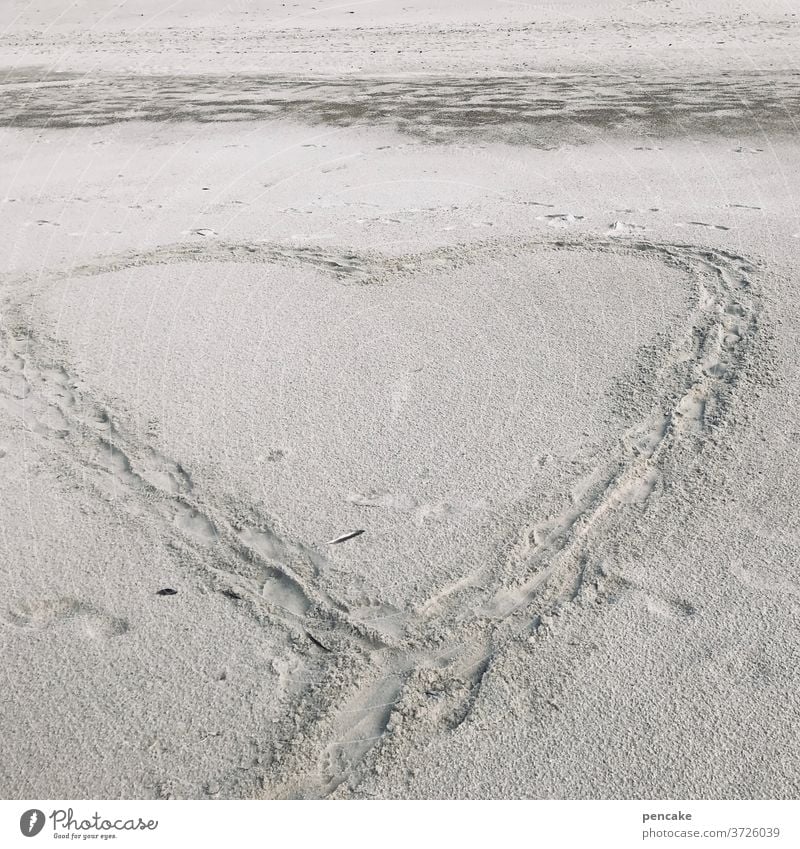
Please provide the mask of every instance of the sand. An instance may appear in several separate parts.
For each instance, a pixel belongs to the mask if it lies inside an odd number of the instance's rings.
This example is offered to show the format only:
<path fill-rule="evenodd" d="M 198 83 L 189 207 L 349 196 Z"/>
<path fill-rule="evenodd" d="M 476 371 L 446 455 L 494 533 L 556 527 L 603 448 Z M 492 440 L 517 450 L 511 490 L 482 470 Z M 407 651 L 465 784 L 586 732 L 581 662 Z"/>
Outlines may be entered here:
<path fill-rule="evenodd" d="M 800 589 L 796 578 L 798 409 L 796 272 L 800 263 L 796 139 L 795 15 L 788 4 L 565 4 L 444 4 L 229 9 L 226 22 L 211 5 L 95 4 L 89 8 L 9 3 L 2 11 L 0 282 L 0 518 L 3 571 L 0 630 L 8 684 L 0 701 L 0 795 L 15 798 L 796 798 Z"/>

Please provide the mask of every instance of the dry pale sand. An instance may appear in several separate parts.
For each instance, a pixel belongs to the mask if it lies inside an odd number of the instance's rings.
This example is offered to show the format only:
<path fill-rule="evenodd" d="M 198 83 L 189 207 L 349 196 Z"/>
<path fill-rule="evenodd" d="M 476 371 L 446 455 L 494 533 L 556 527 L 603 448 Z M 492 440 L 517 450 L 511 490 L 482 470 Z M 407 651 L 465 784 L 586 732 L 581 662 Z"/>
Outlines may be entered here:
<path fill-rule="evenodd" d="M 800 609 L 797 447 L 800 230 L 798 211 L 796 17 L 789 3 L 607 3 L 558 4 L 416 3 L 342 6 L 235 4 L 223 14 L 203 3 L 74 6 L 7 2 L 0 17 L 0 245 L 0 553 L 0 634 L 7 683 L 0 698 L 0 794 L 11 798 L 226 797 L 786 798 L 798 796 Z"/>

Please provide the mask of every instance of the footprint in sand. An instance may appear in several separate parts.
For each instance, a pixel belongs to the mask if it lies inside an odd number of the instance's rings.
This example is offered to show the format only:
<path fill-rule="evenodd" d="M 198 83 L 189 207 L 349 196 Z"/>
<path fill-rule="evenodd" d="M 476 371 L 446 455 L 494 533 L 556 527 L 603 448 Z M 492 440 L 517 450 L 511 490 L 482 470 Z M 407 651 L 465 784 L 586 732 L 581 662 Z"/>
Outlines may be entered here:
<path fill-rule="evenodd" d="M 675 409 L 674 415 L 677 428 L 683 432 L 699 433 L 705 429 L 705 414 L 708 397 L 706 390 L 693 388 L 680 400 Z"/>
<path fill-rule="evenodd" d="M 402 511 L 414 510 L 418 505 L 417 500 L 411 496 L 401 493 L 394 493 L 388 490 L 380 489 L 372 489 L 359 493 L 349 493 L 344 500 L 354 505 Z"/>
<path fill-rule="evenodd" d="M 396 607 L 371 597 L 365 597 L 349 607 L 348 614 L 351 620 L 376 631 L 383 636 L 395 639 L 401 638 L 407 625 L 407 619 L 404 613 Z"/>
<path fill-rule="evenodd" d="M 681 228 L 688 226 L 702 227 L 706 229 L 721 231 L 727 231 L 732 228 L 723 225 L 719 225 L 707 222 L 697 221 L 690 221 L 688 222 L 675 222 L 674 226 Z"/>
<path fill-rule="evenodd" d="M 629 505 L 645 503 L 655 490 L 661 479 L 659 471 L 655 468 L 650 468 L 639 477 L 624 483 L 612 494 L 613 503 Z"/>
<path fill-rule="evenodd" d="M 645 226 L 630 222 L 625 222 L 618 220 L 609 225 L 608 231 L 610 235 L 619 235 L 645 231 Z"/>
<path fill-rule="evenodd" d="M 756 567 L 747 567 L 740 563 L 734 563 L 729 570 L 741 584 L 750 589 L 770 595 L 789 596 L 800 599 L 800 584 L 776 573 L 760 565 Z"/>
<path fill-rule="evenodd" d="M 122 617 L 116 617 L 93 605 L 71 596 L 64 596 L 51 599 L 24 600 L 10 606 L 5 613 L 4 618 L 9 625 L 21 629 L 40 631 L 61 625 L 74 627 L 76 631 L 96 640 L 107 639 L 124 634 L 129 630 L 128 621 Z"/>
<path fill-rule="evenodd" d="M 719 225 L 711 223 L 698 221 L 691 221 L 687 223 L 693 226 L 697 226 L 715 230 L 726 231 L 730 229 L 729 227 L 723 225 Z"/>
<path fill-rule="evenodd" d="M 691 603 L 679 597 L 650 592 L 640 585 L 615 572 L 601 569 L 600 576 L 595 585 L 598 598 L 614 604 L 619 601 L 629 593 L 635 604 L 644 607 L 648 614 L 660 619 L 671 620 L 686 620 L 697 615 L 697 608 Z"/>
<path fill-rule="evenodd" d="M 665 619 L 687 619 L 692 617 L 697 613 L 696 608 L 692 604 L 681 599 L 663 596 L 658 596 L 641 592 L 641 596 L 644 602 L 646 610 L 652 615 L 658 618 Z"/>
<path fill-rule="evenodd" d="M 148 448 L 142 460 L 135 463 L 134 470 L 139 476 L 152 486 L 156 488 L 171 494 L 191 491 L 192 485 L 188 474 L 179 463 L 172 461 L 156 450 Z"/>
<path fill-rule="evenodd" d="M 298 583 L 278 568 L 271 568 L 266 570 L 261 589 L 261 596 L 275 607 L 296 617 L 303 618 L 311 607 L 312 603 Z"/>
<path fill-rule="evenodd" d="M 580 221 L 585 217 L 581 215 L 575 215 L 571 213 L 561 213 L 559 214 L 550 214 L 542 216 L 537 216 L 537 220 L 541 220 L 546 222 L 549 227 L 562 228 L 571 226 Z"/>
<path fill-rule="evenodd" d="M 303 618 L 313 603 L 299 582 L 293 578 L 281 564 L 293 554 L 290 547 L 268 528 L 245 528 L 239 534 L 239 538 L 246 547 L 268 563 L 264 566 L 261 589 L 261 596 L 278 609 L 297 617 Z"/>
<path fill-rule="evenodd" d="M 210 545 L 217 541 L 217 532 L 213 523 L 200 512 L 185 504 L 179 504 L 175 510 L 173 520 L 174 525 L 184 533 L 203 544 Z"/>

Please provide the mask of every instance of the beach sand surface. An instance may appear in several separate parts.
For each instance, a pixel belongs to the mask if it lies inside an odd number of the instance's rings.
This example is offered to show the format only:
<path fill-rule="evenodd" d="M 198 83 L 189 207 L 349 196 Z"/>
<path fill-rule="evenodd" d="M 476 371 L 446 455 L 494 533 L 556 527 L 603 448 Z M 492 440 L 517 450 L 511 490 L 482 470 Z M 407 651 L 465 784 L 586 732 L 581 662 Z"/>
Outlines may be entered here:
<path fill-rule="evenodd" d="M 789 3 L 716 3 L 469 4 L 235 5 L 222 16 L 211 4 L 4 5 L 0 22 L 0 245 L 0 548 L 3 566 L 0 635 L 8 685 L 0 698 L 0 794 L 10 798 L 794 798 L 798 790 L 798 480 L 798 269 L 796 16 Z"/>

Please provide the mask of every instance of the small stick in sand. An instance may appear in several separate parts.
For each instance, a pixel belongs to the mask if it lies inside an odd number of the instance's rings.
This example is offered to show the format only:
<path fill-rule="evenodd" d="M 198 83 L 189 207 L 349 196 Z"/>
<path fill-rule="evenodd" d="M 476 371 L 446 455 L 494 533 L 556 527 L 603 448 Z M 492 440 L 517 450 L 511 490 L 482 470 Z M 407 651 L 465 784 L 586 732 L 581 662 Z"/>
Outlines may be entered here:
<path fill-rule="evenodd" d="M 331 652 L 333 650 L 325 645 L 308 632 L 306 630 L 306 635 L 309 639 L 309 640 L 320 648 L 327 652 Z"/>
<path fill-rule="evenodd" d="M 332 545 L 342 543 L 360 535 L 366 532 L 362 529 L 358 529 L 360 530 L 351 531 L 329 541 L 327 544 Z"/>

